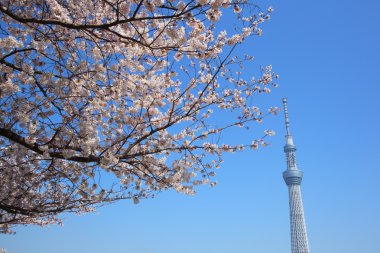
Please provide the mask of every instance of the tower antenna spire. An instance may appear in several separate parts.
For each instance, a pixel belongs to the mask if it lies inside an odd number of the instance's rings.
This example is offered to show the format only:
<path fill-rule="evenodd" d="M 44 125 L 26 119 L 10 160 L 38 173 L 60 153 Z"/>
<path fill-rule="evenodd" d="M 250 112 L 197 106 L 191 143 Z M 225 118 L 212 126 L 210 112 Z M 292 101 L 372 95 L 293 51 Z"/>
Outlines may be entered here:
<path fill-rule="evenodd" d="M 287 135 L 290 135 L 290 124 L 288 114 L 287 102 L 287 98 L 283 98 L 284 111 L 285 117 L 285 121 L 286 131 Z"/>

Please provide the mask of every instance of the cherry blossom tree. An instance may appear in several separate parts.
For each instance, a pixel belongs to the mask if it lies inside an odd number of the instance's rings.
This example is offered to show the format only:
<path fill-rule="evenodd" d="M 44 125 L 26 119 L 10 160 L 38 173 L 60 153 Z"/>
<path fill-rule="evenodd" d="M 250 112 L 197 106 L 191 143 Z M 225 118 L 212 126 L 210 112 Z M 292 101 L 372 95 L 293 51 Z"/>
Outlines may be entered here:
<path fill-rule="evenodd" d="M 121 199 L 131 199 L 137 204 L 141 198 L 148 198 L 163 190 L 170 189 L 188 194 L 195 194 L 194 186 L 205 184 L 215 185 L 214 170 L 220 166 L 223 152 L 234 152 L 249 147 L 255 149 L 265 144 L 262 138 L 274 132 L 267 131 L 245 144 L 222 143 L 222 135 L 227 129 L 261 122 L 265 116 L 278 110 L 275 106 L 263 111 L 253 105 L 253 97 L 270 92 L 276 77 L 270 66 L 260 69 L 257 77 L 246 82 L 238 70 L 244 62 L 252 60 L 251 56 L 236 53 L 235 49 L 249 37 L 261 34 L 260 24 L 269 18 L 272 8 L 262 10 L 252 2 L 244 0 L 196 0 L 189 1 L 135 0 L 0 0 L 0 230 L 8 233 L 13 225 L 28 224 L 44 225 L 61 222 L 58 215 L 63 212 L 88 212 L 99 206 Z M 221 112 L 229 117 L 221 121 L 214 115 Z"/>

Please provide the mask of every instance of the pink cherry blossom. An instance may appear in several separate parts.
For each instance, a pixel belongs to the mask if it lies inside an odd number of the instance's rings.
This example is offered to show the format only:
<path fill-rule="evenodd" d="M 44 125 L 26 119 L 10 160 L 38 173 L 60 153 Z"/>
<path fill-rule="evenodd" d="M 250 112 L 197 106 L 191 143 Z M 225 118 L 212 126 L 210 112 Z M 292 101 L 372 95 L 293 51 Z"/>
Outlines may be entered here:
<path fill-rule="evenodd" d="M 247 147 L 256 148 L 267 145 L 261 138 L 245 144 L 223 143 L 222 133 L 231 128 L 245 127 L 261 122 L 266 115 L 274 114 L 279 110 L 273 106 L 265 115 L 251 103 L 253 97 L 271 91 L 275 77 L 271 66 L 262 69 L 260 74 L 249 83 L 241 77 L 243 70 L 235 71 L 254 57 L 235 57 L 236 47 L 249 37 L 263 33 L 259 27 L 273 8 L 269 8 L 267 13 L 258 13 L 257 6 L 249 1 L 208 0 L 188 1 L 126 1 L 0 0 L 1 35 L 0 42 L 0 232 L 9 232 L 12 226 L 23 224 L 44 225 L 61 222 L 59 214 L 63 212 L 84 213 L 94 211 L 96 207 L 122 199 L 129 199 L 136 204 L 160 191 L 170 189 L 187 194 L 195 194 L 195 186 L 203 184 L 216 185 L 213 177 L 222 160 L 222 153 L 240 151 Z M 235 17 L 236 27 L 226 29 L 224 16 Z M 214 116 L 222 112 L 229 115 L 222 123 Z M 263 136 L 275 134 L 268 130 Z"/>

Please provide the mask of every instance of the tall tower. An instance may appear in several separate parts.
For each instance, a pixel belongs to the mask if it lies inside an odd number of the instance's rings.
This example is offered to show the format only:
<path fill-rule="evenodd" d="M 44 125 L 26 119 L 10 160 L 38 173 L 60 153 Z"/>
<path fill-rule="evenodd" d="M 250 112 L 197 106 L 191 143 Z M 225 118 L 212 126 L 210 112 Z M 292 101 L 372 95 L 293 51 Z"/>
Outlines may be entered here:
<path fill-rule="evenodd" d="M 287 100 L 285 97 L 283 100 L 285 117 L 286 135 L 286 143 L 284 147 L 284 151 L 286 155 L 287 163 L 287 170 L 283 172 L 283 177 L 288 187 L 289 193 L 290 220 L 291 234 L 291 253 L 309 253 L 309 249 L 307 235 L 303 206 L 302 202 L 301 189 L 300 187 L 303 175 L 302 171 L 298 170 L 296 162 L 296 147 L 293 142 L 293 138 L 290 132 L 288 112 L 287 105 Z"/>

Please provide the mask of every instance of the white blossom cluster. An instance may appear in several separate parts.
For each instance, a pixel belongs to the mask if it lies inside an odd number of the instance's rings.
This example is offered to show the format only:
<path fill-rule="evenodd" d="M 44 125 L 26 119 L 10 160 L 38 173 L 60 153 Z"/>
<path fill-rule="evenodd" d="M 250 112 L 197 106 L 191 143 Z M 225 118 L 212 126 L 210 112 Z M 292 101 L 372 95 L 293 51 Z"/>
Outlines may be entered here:
<path fill-rule="evenodd" d="M 255 149 L 266 144 L 262 138 L 243 145 L 216 142 L 224 131 L 235 126 L 244 127 L 253 122 L 261 122 L 264 116 L 277 113 L 278 108 L 272 108 L 266 114 L 250 103 L 255 95 L 270 93 L 276 76 L 269 65 L 259 77 L 246 82 L 235 69 L 246 61 L 253 60 L 252 56 L 232 57 L 233 50 L 248 37 L 261 34 L 260 24 L 269 18 L 272 8 L 264 12 L 251 2 L 240 0 L 165 1 L 161 0 L 95 0 L 91 1 L 41 0 L 0 0 L 0 228 L 5 231 L 15 224 L 36 224 L 43 225 L 60 222 L 58 214 L 65 211 L 81 213 L 91 211 L 97 206 L 125 198 L 131 199 L 137 204 L 141 198 L 152 197 L 156 192 L 171 189 L 188 194 L 195 194 L 194 186 L 204 184 L 217 185 L 213 177 L 222 160 L 221 153 L 240 151 L 247 147 Z M 213 114 L 218 111 L 232 114 L 228 122 L 216 122 Z M 228 30 L 223 23 L 223 15 L 233 18 L 237 25 Z M 272 136 L 275 132 L 268 130 L 263 136 Z"/>

